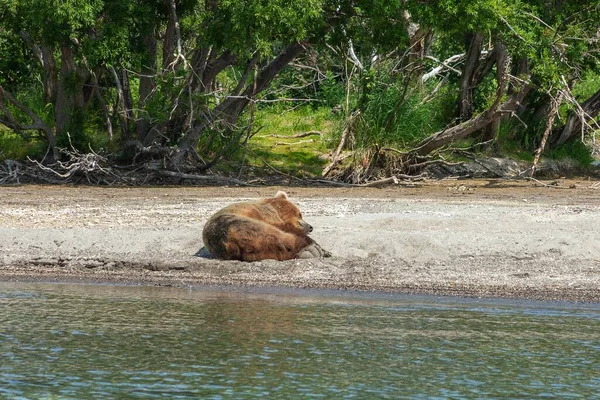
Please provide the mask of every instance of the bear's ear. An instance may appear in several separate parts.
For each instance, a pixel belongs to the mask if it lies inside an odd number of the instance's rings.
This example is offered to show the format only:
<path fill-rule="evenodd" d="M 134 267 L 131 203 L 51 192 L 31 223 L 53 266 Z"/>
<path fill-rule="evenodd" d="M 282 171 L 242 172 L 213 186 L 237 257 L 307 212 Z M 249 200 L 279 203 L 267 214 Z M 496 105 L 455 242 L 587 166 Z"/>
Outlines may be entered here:
<path fill-rule="evenodd" d="M 275 194 L 275 198 L 281 198 L 287 200 L 288 200 L 288 196 L 286 192 L 282 191 L 278 191 L 276 195 Z"/>

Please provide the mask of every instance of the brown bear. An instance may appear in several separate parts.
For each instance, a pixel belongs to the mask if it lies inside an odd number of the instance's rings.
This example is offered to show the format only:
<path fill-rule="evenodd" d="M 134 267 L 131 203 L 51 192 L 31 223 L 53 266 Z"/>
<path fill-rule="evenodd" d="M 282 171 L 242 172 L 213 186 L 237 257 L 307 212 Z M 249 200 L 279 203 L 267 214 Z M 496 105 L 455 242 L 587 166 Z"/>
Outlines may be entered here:
<path fill-rule="evenodd" d="M 328 257 L 332 254 L 324 250 L 307 235 L 314 229 L 303 220 L 299 209 L 289 201 L 287 194 L 280 190 L 275 197 L 252 202 L 245 202 L 232 204 L 220 210 L 209 219 L 203 229 L 203 237 L 204 245 L 214 258 L 229 260 L 254 261 L 269 259 L 284 260 L 299 258 Z"/>

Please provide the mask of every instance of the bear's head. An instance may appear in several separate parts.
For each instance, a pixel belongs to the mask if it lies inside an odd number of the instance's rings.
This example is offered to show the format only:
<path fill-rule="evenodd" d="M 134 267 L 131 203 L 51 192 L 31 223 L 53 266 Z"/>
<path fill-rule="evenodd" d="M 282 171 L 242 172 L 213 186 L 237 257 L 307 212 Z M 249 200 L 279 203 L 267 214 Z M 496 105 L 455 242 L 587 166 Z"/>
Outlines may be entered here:
<path fill-rule="evenodd" d="M 282 191 L 278 191 L 275 197 L 268 200 L 268 204 L 275 210 L 285 225 L 280 228 L 287 232 L 299 235 L 306 235 L 312 231 L 313 227 L 302 219 L 302 215 L 297 206 L 290 202 L 286 193 Z"/>

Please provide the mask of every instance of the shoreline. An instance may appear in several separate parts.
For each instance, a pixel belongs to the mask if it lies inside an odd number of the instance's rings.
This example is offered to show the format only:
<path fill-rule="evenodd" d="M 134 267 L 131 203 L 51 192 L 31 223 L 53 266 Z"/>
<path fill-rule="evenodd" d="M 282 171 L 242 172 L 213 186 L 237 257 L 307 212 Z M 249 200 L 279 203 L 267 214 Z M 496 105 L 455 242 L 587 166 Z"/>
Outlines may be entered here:
<path fill-rule="evenodd" d="M 595 222 L 600 218 L 600 190 L 590 188 L 589 182 L 562 182 L 561 189 L 511 181 L 447 181 L 430 183 L 413 188 L 399 187 L 378 189 L 284 188 L 116 188 L 41 186 L 0 187 L 0 281 L 76 283 L 192 287 L 215 285 L 231 288 L 248 287 L 277 287 L 489 298 L 583 302 L 600 302 L 600 250 Z M 192 255 L 202 246 L 201 231 L 204 223 L 212 213 L 228 202 L 270 196 L 280 189 L 286 190 L 315 229 L 311 236 L 326 249 L 333 251 L 334 258 L 248 263 L 202 259 Z"/>
<path fill-rule="evenodd" d="M 23 274 L 0 274 L 0 283 L 68 284 L 89 285 L 137 286 L 156 287 L 170 287 L 180 289 L 205 289 L 229 291 L 263 290 L 267 292 L 274 290 L 281 290 L 304 291 L 304 290 L 342 293 L 347 292 L 360 293 L 389 294 L 442 297 L 447 299 L 458 298 L 462 299 L 531 301 L 552 302 L 561 302 L 583 304 L 600 304 L 600 296 L 595 289 L 577 290 L 562 288 L 524 288 L 519 290 L 502 287 L 457 287 L 453 288 L 441 287 L 376 287 L 368 288 L 363 286 L 317 285 L 304 286 L 300 284 L 286 286 L 279 283 L 262 284 L 254 282 L 224 283 L 218 280 L 211 281 L 204 279 L 183 280 L 176 278 L 164 278 L 143 279 L 111 275 L 107 275 L 101 278 L 90 275 L 82 274 L 75 277 L 60 273 L 50 273 L 31 270 Z"/>

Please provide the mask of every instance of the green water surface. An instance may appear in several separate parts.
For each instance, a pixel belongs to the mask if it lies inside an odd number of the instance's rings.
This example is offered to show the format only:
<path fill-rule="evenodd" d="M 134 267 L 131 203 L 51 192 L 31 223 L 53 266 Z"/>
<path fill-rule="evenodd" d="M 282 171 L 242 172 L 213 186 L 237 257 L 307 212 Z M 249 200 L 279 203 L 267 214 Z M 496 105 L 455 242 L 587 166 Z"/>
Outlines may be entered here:
<path fill-rule="evenodd" d="M 495 301 L 364 294 L 348 292 L 252 291 L 208 288 L 182 289 L 115 286 L 0 283 L 0 399 L 89 399 L 164 398 L 175 399 L 302 398 L 365 399 L 388 398 L 433 399 L 518 398 L 563 398 L 600 399 L 600 305 Z"/>

